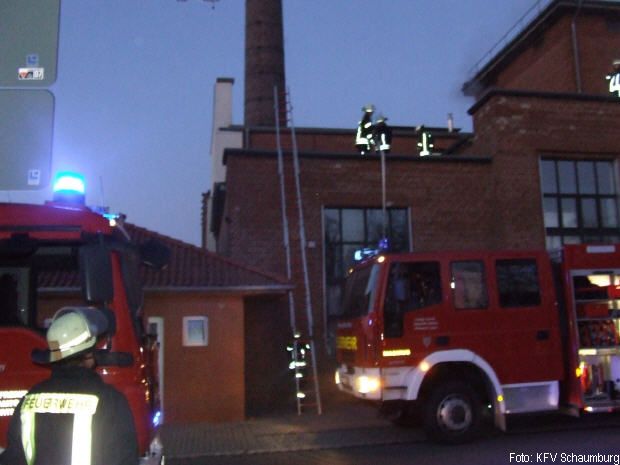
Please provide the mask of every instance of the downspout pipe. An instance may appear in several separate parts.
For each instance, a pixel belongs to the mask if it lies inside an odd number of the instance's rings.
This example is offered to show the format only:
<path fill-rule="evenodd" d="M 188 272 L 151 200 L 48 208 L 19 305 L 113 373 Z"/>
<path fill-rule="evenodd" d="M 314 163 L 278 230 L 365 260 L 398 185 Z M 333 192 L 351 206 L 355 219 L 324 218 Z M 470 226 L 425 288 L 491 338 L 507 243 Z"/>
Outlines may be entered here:
<path fill-rule="evenodd" d="M 577 93 L 582 93 L 582 86 L 580 68 L 580 59 L 579 54 L 577 33 L 576 22 L 577 18 L 580 13 L 582 4 L 582 0 L 576 0 L 577 8 L 573 16 L 571 24 L 571 28 L 572 42 L 574 62 L 575 72 L 575 78 Z"/>

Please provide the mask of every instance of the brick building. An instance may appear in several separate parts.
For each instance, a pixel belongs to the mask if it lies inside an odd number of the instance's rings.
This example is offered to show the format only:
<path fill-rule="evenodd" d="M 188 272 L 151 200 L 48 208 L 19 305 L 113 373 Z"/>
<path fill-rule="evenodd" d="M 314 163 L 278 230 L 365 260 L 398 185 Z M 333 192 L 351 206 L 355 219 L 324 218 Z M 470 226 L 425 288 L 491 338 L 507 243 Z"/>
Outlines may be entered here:
<path fill-rule="evenodd" d="M 392 246 L 398 250 L 427 251 L 446 249 L 550 248 L 569 242 L 607 242 L 620 240 L 618 205 L 618 160 L 620 156 L 620 99 L 608 90 L 612 62 L 620 57 L 620 1 L 554 0 L 464 84 L 463 91 L 472 97 L 473 130 L 471 134 L 448 128 L 428 128 L 436 141 L 433 155 L 420 157 L 417 147 L 418 131 L 413 127 L 395 127 L 392 152 L 385 159 L 387 230 Z M 286 198 L 286 217 L 289 226 L 297 328 L 307 333 L 309 320 L 322 355 L 320 368 L 328 371 L 332 345 L 331 328 L 337 314 L 343 277 L 356 249 L 375 246 L 383 231 L 383 195 L 380 157 L 376 155 L 359 156 L 354 150 L 354 129 L 296 128 L 296 132 L 308 275 L 304 276 L 293 164 L 292 127 L 280 130 Z M 237 134 L 236 143 L 211 156 L 221 173 L 205 216 L 205 231 L 215 236 L 218 252 L 270 272 L 285 274 L 286 267 L 276 127 L 220 125 L 215 118 L 214 134 Z M 255 321 L 275 334 L 290 331 L 289 321 Z M 232 86 L 231 79 L 218 84 Z M 273 112 L 273 104 L 264 111 Z"/>

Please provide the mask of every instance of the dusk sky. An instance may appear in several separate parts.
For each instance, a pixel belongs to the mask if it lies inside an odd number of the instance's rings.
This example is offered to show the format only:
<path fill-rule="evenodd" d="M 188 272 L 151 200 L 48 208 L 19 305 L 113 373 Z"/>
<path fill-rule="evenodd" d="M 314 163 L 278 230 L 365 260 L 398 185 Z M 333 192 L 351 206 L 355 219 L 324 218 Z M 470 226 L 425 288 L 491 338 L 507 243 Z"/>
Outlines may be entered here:
<path fill-rule="evenodd" d="M 112 211 L 125 213 L 132 223 L 193 244 L 200 245 L 201 194 L 211 189 L 210 168 L 210 147 L 213 89 L 217 77 L 234 77 L 234 123 L 243 123 L 244 0 L 62 0 L 57 82 L 50 88 L 55 97 L 53 171 L 76 170 L 87 178 L 87 204 L 109 206 Z M 452 112 L 456 128 L 472 131 L 468 109 L 475 102 L 461 93 L 461 85 L 470 77 L 472 68 L 528 12 L 535 14 L 549 1 L 518 0 L 283 0 L 286 73 L 296 127 L 355 128 L 363 105 L 371 103 L 396 126 L 447 126 L 447 114 Z M 0 201 L 40 203 L 51 196 L 49 189 L 41 192 L 0 192 Z"/>

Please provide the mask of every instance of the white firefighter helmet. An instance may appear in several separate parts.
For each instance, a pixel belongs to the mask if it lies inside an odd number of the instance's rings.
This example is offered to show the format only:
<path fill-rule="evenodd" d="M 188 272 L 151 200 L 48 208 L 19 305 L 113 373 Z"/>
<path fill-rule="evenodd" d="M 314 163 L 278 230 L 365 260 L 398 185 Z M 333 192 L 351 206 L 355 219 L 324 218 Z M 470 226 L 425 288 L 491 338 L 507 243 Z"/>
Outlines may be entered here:
<path fill-rule="evenodd" d="M 370 104 L 368 104 L 363 107 L 362 108 L 362 112 L 367 113 L 372 113 L 376 110 L 375 109 L 374 105 Z"/>
<path fill-rule="evenodd" d="M 102 312 L 94 308 L 74 307 L 64 307 L 57 311 L 47 332 L 47 340 L 49 348 L 49 362 L 55 362 L 75 356 L 84 352 L 94 347 L 99 336 L 106 332 L 108 325 L 107 319 Z"/>

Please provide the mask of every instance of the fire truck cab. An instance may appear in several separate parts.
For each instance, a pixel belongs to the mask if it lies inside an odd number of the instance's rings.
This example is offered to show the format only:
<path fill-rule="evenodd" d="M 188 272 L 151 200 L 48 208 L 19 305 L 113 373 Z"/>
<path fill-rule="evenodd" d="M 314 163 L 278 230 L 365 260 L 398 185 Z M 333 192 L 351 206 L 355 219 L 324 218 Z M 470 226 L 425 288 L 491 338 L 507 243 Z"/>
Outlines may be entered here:
<path fill-rule="evenodd" d="M 99 372 L 105 381 L 113 385 L 125 394 L 133 412 L 141 454 L 153 463 L 152 452 L 160 449 L 156 431 L 160 416 L 157 386 L 157 342 L 145 333 L 142 318 L 142 294 L 139 267 L 145 258 L 124 232 L 120 218 L 94 211 L 84 206 L 67 203 L 63 201 L 42 205 L 0 204 L 0 451 L 5 447 L 9 420 L 17 403 L 32 385 L 49 377 L 49 366 L 33 362 L 38 350 L 47 348 L 45 333 L 56 311 L 65 306 L 95 307 L 107 316 L 112 328 L 96 351 Z M 155 255 L 164 257 L 160 249 Z"/>
<path fill-rule="evenodd" d="M 586 411 L 611 411 L 620 408 L 620 342 L 618 336 L 620 317 L 620 246 L 570 245 L 553 254 L 543 251 L 502 251 L 380 255 L 364 262 L 351 271 L 347 279 L 341 319 L 337 323 L 337 382 L 339 389 L 361 398 L 376 401 L 395 422 L 420 421 L 430 438 L 444 442 L 464 442 L 476 436 L 485 420 L 493 418 L 496 426 L 505 430 L 505 417 L 509 414 L 563 410 L 575 414 Z"/>

